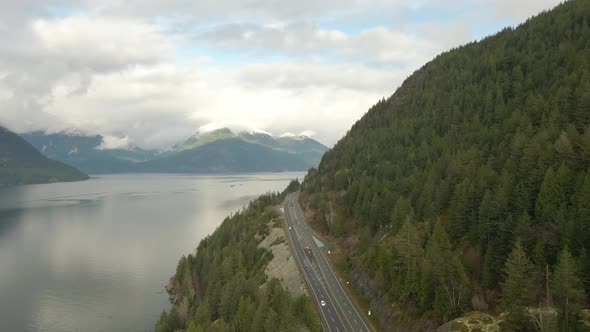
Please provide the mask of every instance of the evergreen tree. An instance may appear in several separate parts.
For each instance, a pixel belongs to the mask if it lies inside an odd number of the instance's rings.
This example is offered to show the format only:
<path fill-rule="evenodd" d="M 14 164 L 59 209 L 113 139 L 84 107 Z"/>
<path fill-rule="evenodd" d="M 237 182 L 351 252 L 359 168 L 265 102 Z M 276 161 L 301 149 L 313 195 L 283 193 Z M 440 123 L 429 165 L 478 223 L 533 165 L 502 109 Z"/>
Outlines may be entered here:
<path fill-rule="evenodd" d="M 531 297 L 543 298 L 547 287 L 539 281 L 547 264 L 554 264 L 565 243 L 580 261 L 585 250 L 590 250 L 590 179 L 588 173 L 590 162 L 590 65 L 588 54 L 590 35 L 590 2 L 583 0 L 569 0 L 553 10 L 531 19 L 516 28 L 508 28 L 479 42 L 466 45 L 440 55 L 410 76 L 392 96 L 376 103 L 324 157 L 317 170 L 311 170 L 302 185 L 309 206 L 315 210 L 331 191 L 329 199 L 353 232 L 343 234 L 342 243 L 347 243 L 347 267 L 366 273 L 368 294 L 383 294 L 383 298 L 395 298 L 400 294 L 391 289 L 406 288 L 405 277 L 413 266 L 393 239 L 398 237 L 408 214 L 421 235 L 424 231 L 426 246 L 420 266 L 419 303 L 412 318 L 417 318 L 433 308 L 439 320 L 453 316 L 441 280 L 443 268 L 436 260 L 453 263 L 455 252 L 480 252 L 469 263 L 469 277 L 482 279 L 484 287 L 496 292 L 513 284 L 500 273 L 509 260 L 515 238 L 521 238 L 520 252 L 528 254 L 536 262 L 533 273 L 524 263 L 525 283 L 532 280 L 534 288 L 507 292 L 503 297 L 504 305 L 522 308 L 526 305 L 536 306 Z M 442 220 L 451 239 L 447 250 L 430 226 L 437 219 Z M 384 306 L 381 315 L 392 317 L 395 306 Z M 380 227 L 382 214 L 391 225 Z M 580 270 L 586 270 L 589 264 L 579 265 Z M 392 257 L 395 265 L 385 263 Z"/>
<path fill-rule="evenodd" d="M 590 300 L 588 297 L 590 297 L 590 256 L 585 248 L 583 248 L 580 253 L 578 266 L 580 266 L 580 278 L 583 284 L 583 288 L 587 297 L 586 302 L 590 302 Z"/>
<path fill-rule="evenodd" d="M 506 262 L 505 269 L 505 278 L 502 284 L 502 297 L 501 304 L 502 308 L 508 312 L 508 318 L 506 322 L 505 328 L 518 331 L 524 329 L 529 325 L 526 310 L 526 306 L 533 305 L 535 275 L 534 268 L 523 249 L 520 240 L 517 240 Z"/>
<path fill-rule="evenodd" d="M 181 303 L 189 302 L 189 314 L 188 321 L 181 321 L 175 305 L 168 314 L 163 313 L 156 326 L 156 330 L 164 332 L 185 329 L 189 331 L 236 331 L 291 330 L 293 326 L 305 326 L 312 331 L 318 331 L 317 315 L 309 309 L 298 315 L 294 314 L 296 307 L 302 305 L 295 302 L 277 279 L 267 280 L 265 269 L 273 254 L 269 250 L 257 247 L 264 234 L 270 233 L 269 224 L 280 228 L 280 224 L 272 222 L 280 217 L 274 207 L 280 203 L 283 195 L 266 194 L 251 202 L 246 209 L 226 219 L 213 234 L 201 241 L 195 255 L 189 255 L 180 259 L 174 281 L 181 286 L 183 299 Z M 306 304 L 305 296 L 301 301 Z"/>
<path fill-rule="evenodd" d="M 432 305 L 435 310 L 443 317 L 447 319 L 455 316 L 460 313 L 462 309 L 469 297 L 470 287 L 467 276 L 457 254 L 452 249 L 449 238 L 442 223 L 438 221 L 435 226 L 432 235 L 427 244 L 425 264 L 421 285 L 421 296 L 422 300 L 425 305 Z"/>
<path fill-rule="evenodd" d="M 568 331 L 574 330 L 577 323 L 577 317 L 585 299 L 583 286 L 578 274 L 577 264 L 571 255 L 567 246 L 565 246 L 559 255 L 553 278 L 553 296 L 556 304 L 560 311 L 562 329 Z"/>
<path fill-rule="evenodd" d="M 466 234 L 469 228 L 469 223 L 471 215 L 471 205 L 472 199 L 473 185 L 469 179 L 466 179 L 458 185 L 454 193 L 449 210 L 450 220 L 449 229 L 454 239 L 457 239 Z"/>
<path fill-rule="evenodd" d="M 210 307 L 208 302 L 203 302 L 197 307 L 195 315 L 195 319 L 197 323 L 205 325 L 210 324 L 211 320 L 211 312 Z"/>
<path fill-rule="evenodd" d="M 576 225 L 574 234 L 572 236 L 578 248 L 585 246 L 586 248 L 590 248 L 590 172 L 587 171 L 581 184 L 576 192 L 576 215 L 575 219 Z"/>
<path fill-rule="evenodd" d="M 414 218 L 414 211 L 412 207 L 408 201 L 404 197 L 400 197 L 396 202 L 393 209 L 390 219 L 392 224 L 391 228 L 395 233 L 401 228 L 404 222 L 408 219 L 413 220 Z"/>
<path fill-rule="evenodd" d="M 554 222 L 556 211 L 558 211 L 560 207 L 559 192 L 559 185 L 555 173 L 550 166 L 546 173 L 537 198 L 535 211 L 537 219 L 546 222 Z"/>
<path fill-rule="evenodd" d="M 485 253 L 484 258 L 484 262 L 482 280 L 483 286 L 488 289 L 493 289 L 496 285 L 496 280 L 495 275 L 496 273 L 493 266 L 494 265 L 493 260 L 492 250 L 488 249 Z"/>
<path fill-rule="evenodd" d="M 401 229 L 395 238 L 394 246 L 398 255 L 400 269 L 399 274 L 401 279 L 399 292 L 401 300 L 406 300 L 413 294 L 417 294 L 419 277 L 419 264 L 422 260 L 423 252 L 421 241 L 418 235 L 415 224 L 407 217 Z"/>

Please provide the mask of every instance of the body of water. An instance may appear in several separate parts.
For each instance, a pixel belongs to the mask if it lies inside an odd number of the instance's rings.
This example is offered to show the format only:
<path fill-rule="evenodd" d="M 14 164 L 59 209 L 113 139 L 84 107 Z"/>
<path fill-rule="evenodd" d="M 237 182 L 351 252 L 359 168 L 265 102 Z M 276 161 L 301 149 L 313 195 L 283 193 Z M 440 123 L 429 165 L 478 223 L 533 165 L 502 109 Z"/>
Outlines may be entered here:
<path fill-rule="evenodd" d="M 202 238 L 213 232 L 226 216 L 240 209 L 250 200 L 268 191 L 282 191 L 291 179 L 298 177 L 302 179 L 304 173 L 265 173 L 215 176 L 146 174 L 97 176 L 85 182 L 32 185 L 0 189 L 0 331 L 152 331 L 161 311 L 169 308 L 168 297 L 163 287 L 175 272 L 176 264 L 181 255 L 192 252 Z"/>

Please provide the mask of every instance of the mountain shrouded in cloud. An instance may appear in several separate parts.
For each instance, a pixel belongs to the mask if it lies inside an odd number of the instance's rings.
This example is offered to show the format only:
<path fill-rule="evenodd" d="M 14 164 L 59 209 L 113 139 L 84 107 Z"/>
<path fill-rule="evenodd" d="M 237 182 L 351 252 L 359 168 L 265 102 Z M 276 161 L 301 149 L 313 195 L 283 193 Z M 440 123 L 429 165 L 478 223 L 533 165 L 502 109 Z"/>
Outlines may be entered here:
<path fill-rule="evenodd" d="M 262 128 L 273 133 L 315 131 L 317 139 L 331 146 L 362 116 L 371 104 L 399 86 L 405 77 L 439 52 L 475 39 L 556 4 L 557 0 L 509 2 L 503 0 L 475 1 L 458 0 L 443 4 L 430 0 L 418 2 L 394 1 L 284 1 L 280 3 L 264 0 L 245 3 L 236 1 L 195 2 L 154 0 L 147 2 L 111 0 L 98 2 L 61 0 L 57 1 L 24 0 L 3 2 L 0 6 L 0 31 L 5 31 L 0 48 L 0 121 L 10 129 L 19 133 L 39 131 L 59 132 L 73 128 L 87 135 L 119 136 L 121 132 L 135 145 L 144 149 L 163 149 L 190 135 L 194 129 L 209 123 L 238 124 L 251 128 Z"/>
<path fill-rule="evenodd" d="M 40 132 L 29 133 L 21 135 L 46 156 L 74 166 L 90 174 L 148 172 L 191 173 L 206 173 L 219 172 L 223 173 L 281 171 L 304 171 L 317 166 L 327 147 L 306 135 L 283 135 L 277 138 L 262 130 L 243 131 L 236 133 L 227 128 L 216 128 L 212 126 L 206 126 L 193 135 L 164 151 L 146 150 L 134 145 L 127 136 L 121 138 L 109 136 L 88 136 L 64 133 L 48 134 Z"/>

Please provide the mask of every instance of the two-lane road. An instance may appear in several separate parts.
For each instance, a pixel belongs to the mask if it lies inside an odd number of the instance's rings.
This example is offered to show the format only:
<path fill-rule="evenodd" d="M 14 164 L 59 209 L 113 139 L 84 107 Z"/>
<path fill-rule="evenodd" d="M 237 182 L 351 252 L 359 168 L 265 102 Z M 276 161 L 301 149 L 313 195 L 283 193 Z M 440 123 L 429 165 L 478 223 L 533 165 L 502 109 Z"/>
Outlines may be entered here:
<path fill-rule="evenodd" d="M 284 206 L 285 217 L 288 228 L 288 236 L 298 262 L 302 267 L 303 272 L 320 311 L 325 331 L 372 331 L 344 290 L 321 248 L 316 243 L 311 230 L 304 220 L 303 215 L 298 203 L 298 193 L 287 196 Z M 324 301 L 325 305 L 320 305 Z"/>

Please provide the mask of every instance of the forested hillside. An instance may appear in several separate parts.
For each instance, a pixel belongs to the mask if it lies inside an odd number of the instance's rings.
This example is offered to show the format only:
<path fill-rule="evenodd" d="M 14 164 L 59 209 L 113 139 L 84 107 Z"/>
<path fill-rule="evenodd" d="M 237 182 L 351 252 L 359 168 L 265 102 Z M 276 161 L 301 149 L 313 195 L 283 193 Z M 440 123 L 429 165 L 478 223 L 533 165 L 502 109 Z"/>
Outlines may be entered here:
<path fill-rule="evenodd" d="M 293 298 L 277 279 L 266 280 L 265 267 L 273 257 L 272 251 L 257 246 L 268 234 L 271 226 L 281 227 L 280 216 L 274 207 L 281 203 L 284 195 L 266 194 L 253 201 L 242 211 L 226 219 L 213 234 L 201 241 L 195 253 L 182 258 L 178 263 L 177 270 L 168 288 L 173 298 L 174 307 L 170 313 L 163 313 L 155 328 L 157 332 L 184 330 L 189 332 L 198 331 L 319 331 L 320 327 L 318 318 L 308 297 L 304 295 Z"/>
<path fill-rule="evenodd" d="M 49 159 L 45 157 L 31 145 L 14 133 L 5 128 L 0 125 L 0 187 L 14 185 L 42 183 L 66 181 L 78 181 L 88 179 L 88 176 L 71 166 Z"/>
<path fill-rule="evenodd" d="M 346 255 L 344 270 L 368 298 L 383 327 L 409 327 L 419 319 L 441 323 L 474 309 L 495 313 L 508 312 L 503 330 L 534 330 L 534 319 L 527 307 L 557 308 L 560 316 L 553 321 L 564 331 L 581 330 L 580 310 L 587 306 L 590 292 L 590 103 L 590 0 L 571 0 L 516 27 L 508 28 L 495 35 L 442 54 L 411 75 L 392 96 L 375 104 L 323 158 L 317 170 L 310 170 L 303 183 L 303 198 L 316 223 L 338 240 Z"/>

